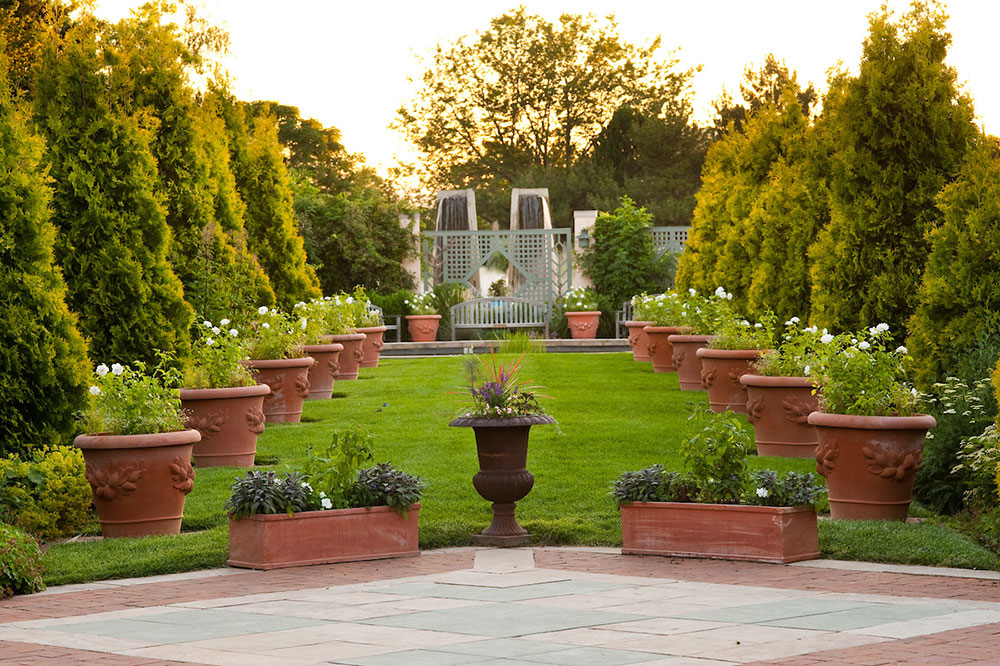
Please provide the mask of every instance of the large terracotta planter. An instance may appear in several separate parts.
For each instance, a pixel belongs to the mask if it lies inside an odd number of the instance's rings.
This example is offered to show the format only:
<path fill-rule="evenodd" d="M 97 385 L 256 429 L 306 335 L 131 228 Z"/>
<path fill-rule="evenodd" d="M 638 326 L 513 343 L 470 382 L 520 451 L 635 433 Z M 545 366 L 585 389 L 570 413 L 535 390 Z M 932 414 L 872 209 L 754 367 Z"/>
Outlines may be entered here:
<path fill-rule="evenodd" d="M 784 563 L 819 558 L 816 514 L 812 507 L 771 507 L 665 502 L 636 503 L 620 505 L 623 540 L 622 554 L 661 555 Z"/>
<path fill-rule="evenodd" d="M 601 312 L 599 311 L 580 311 L 576 312 L 566 312 L 567 322 L 573 339 L 595 339 L 597 334 Z"/>
<path fill-rule="evenodd" d="M 817 438 L 815 427 L 808 424 L 808 415 L 818 409 L 818 398 L 814 393 L 815 387 L 812 379 L 808 377 L 763 376 L 745 373 L 740 380 L 746 388 L 748 396 L 746 411 L 748 421 L 754 427 L 757 453 L 761 455 L 808 458 L 815 457 Z"/>
<path fill-rule="evenodd" d="M 304 345 L 303 349 L 306 354 L 314 359 L 314 364 L 308 369 L 309 391 L 306 400 L 331 399 L 335 378 L 340 370 L 339 357 L 344 348 L 341 343 L 323 343 L 325 344 Z"/>
<path fill-rule="evenodd" d="M 194 464 L 200 468 L 222 466 L 253 467 L 258 437 L 265 427 L 263 403 L 270 390 L 268 385 L 259 384 L 254 386 L 205 389 L 180 389 L 180 397 L 186 416 L 186 426 L 197 430 L 202 438 L 193 447 Z"/>
<path fill-rule="evenodd" d="M 831 517 L 837 519 L 870 519 L 903 520 L 907 517 L 916 473 L 922 460 L 922 450 L 927 430 L 937 425 L 935 419 L 928 415 L 901 417 L 857 416 L 812 412 L 807 421 L 816 428 L 818 437 L 816 453 L 817 472 L 826 478 Z"/>
<path fill-rule="evenodd" d="M 410 337 L 413 342 L 432 342 L 436 340 L 441 318 L 440 314 L 432 314 L 428 315 L 407 315 L 406 318 L 408 330 Z"/>
<path fill-rule="evenodd" d="M 418 520 L 420 505 L 415 503 L 409 510 L 405 518 L 388 506 L 303 512 L 294 514 L 252 515 L 239 520 L 229 519 L 229 557 L 227 564 L 235 567 L 267 569 L 418 555 Z"/>
<path fill-rule="evenodd" d="M 164 534 L 179 534 L 186 495 L 193 489 L 195 472 L 190 463 L 193 445 L 202 437 L 196 429 L 164 433 L 131 435 L 80 435 L 75 438 L 74 445 L 82 450 L 86 467 L 86 477 L 91 487 L 103 535 L 107 537 L 135 537 Z"/>
<path fill-rule="evenodd" d="M 702 367 L 701 360 L 696 353 L 698 349 L 705 347 L 715 337 L 710 335 L 695 335 L 680 334 L 668 336 L 668 340 L 672 346 L 673 350 L 672 362 L 678 374 L 679 389 L 687 391 L 705 391 L 701 377 Z"/>
<path fill-rule="evenodd" d="M 481 496 L 492 503 L 493 515 L 492 523 L 480 534 L 473 537 L 474 542 L 480 545 L 510 547 L 526 545 L 530 540 L 530 534 L 517 523 L 514 513 L 516 502 L 524 498 L 533 487 L 534 477 L 525 467 L 530 426 L 555 423 L 554 419 L 545 415 L 528 415 L 502 419 L 492 419 L 460 417 L 449 423 L 454 427 L 472 427 L 475 434 L 480 471 L 473 477 L 473 485 Z"/>
<path fill-rule="evenodd" d="M 300 422 L 303 402 L 309 394 L 310 388 L 308 376 L 310 367 L 315 363 L 310 356 L 290 359 L 252 360 L 248 362 L 251 369 L 255 374 L 256 381 L 260 384 L 265 384 L 270 387 L 270 394 L 266 395 L 263 404 L 263 411 L 268 423 Z"/>
<path fill-rule="evenodd" d="M 717 413 L 728 411 L 746 413 L 748 396 L 746 388 L 740 381 L 742 376 L 751 372 L 753 363 L 759 358 L 762 352 L 758 350 L 736 350 L 714 349 L 706 347 L 696 350 L 696 355 L 701 359 L 702 367 L 701 375 L 702 383 L 708 394 L 710 410 Z"/>
<path fill-rule="evenodd" d="M 359 332 L 352 334 L 335 335 L 331 336 L 331 341 L 343 345 L 343 350 L 339 357 L 340 372 L 334 378 L 340 381 L 357 380 L 359 369 L 364 358 L 363 342 L 366 338 L 365 334 Z"/>
<path fill-rule="evenodd" d="M 380 353 L 384 346 L 384 334 L 387 329 L 384 325 L 374 327 L 362 327 L 357 329 L 358 333 L 362 333 L 366 336 L 362 343 L 363 357 L 359 367 L 378 367 Z"/>
<path fill-rule="evenodd" d="M 628 342 L 632 350 L 634 362 L 651 362 L 652 360 L 648 350 L 648 339 L 644 330 L 648 326 L 652 325 L 652 322 L 644 321 L 626 321 L 625 325 L 628 331 Z"/>
<path fill-rule="evenodd" d="M 656 326 L 650 325 L 643 330 L 647 338 L 647 349 L 651 358 L 654 372 L 661 373 L 677 371 L 673 362 L 674 348 L 669 340 L 669 336 L 689 333 L 691 329 L 685 326 Z"/>

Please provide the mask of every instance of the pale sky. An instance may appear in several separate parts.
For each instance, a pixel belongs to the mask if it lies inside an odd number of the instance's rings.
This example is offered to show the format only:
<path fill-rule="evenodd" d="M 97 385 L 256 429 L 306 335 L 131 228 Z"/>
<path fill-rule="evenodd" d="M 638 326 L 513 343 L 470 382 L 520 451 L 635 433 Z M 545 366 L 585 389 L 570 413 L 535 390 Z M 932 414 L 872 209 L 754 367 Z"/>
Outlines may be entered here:
<path fill-rule="evenodd" d="M 416 155 L 400 134 L 388 128 L 398 108 L 412 98 L 416 88 L 407 78 L 419 79 L 423 69 L 417 57 L 429 55 L 437 44 L 486 29 L 490 19 L 518 6 L 515 0 L 500 2 L 493 0 L 355 1 L 327 0 L 193 0 L 206 18 L 230 31 L 231 53 L 225 64 L 233 77 L 235 94 L 245 100 L 268 99 L 299 107 L 302 115 L 339 128 L 349 151 L 364 153 L 369 163 L 384 171 L 399 157 L 412 161 Z M 525 0 L 525 9 L 554 21 L 562 13 L 615 14 L 623 40 L 641 44 L 661 35 L 663 53 L 678 48 L 682 67 L 703 66 L 693 80 L 695 119 L 706 123 L 711 114 L 710 104 L 724 89 L 736 93 L 746 65 L 760 65 L 770 52 L 797 72 L 800 83 L 811 81 L 824 92 L 827 71 L 841 61 L 855 73 L 867 29 L 867 14 L 878 9 L 883 0 L 716 0 L 710 3 L 670 0 L 572 0 Z M 953 41 L 948 59 L 975 103 L 978 119 L 987 132 L 1000 135 L 1000 88 L 997 84 L 997 32 L 1000 3 L 977 0 L 952 0 L 947 4 Z M 123 17 L 142 0 L 97 0 L 97 15 L 111 19 Z M 890 0 L 886 3 L 898 12 L 906 11 L 909 2 Z"/>

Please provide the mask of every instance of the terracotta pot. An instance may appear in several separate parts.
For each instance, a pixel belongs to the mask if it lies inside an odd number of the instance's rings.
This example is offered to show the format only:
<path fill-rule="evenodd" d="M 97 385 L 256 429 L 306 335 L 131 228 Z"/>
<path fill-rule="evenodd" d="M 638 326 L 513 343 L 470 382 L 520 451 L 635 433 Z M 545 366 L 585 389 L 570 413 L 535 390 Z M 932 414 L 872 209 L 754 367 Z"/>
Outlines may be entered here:
<path fill-rule="evenodd" d="M 901 417 L 856 416 L 818 412 L 809 414 L 808 422 L 816 427 L 818 438 L 816 453 L 817 472 L 826 478 L 831 517 L 837 519 L 868 519 L 905 520 L 908 514 L 915 476 L 922 459 L 922 450 L 927 430 L 936 426 L 936 420 L 928 415 Z"/>
<path fill-rule="evenodd" d="M 418 520 L 420 505 L 416 504 L 409 509 L 405 518 L 388 506 L 301 512 L 290 516 L 285 513 L 269 515 L 255 514 L 239 520 L 229 519 L 229 566 L 246 568 L 267 569 L 419 555 L 418 540 Z"/>
<path fill-rule="evenodd" d="M 386 326 L 377 326 L 375 327 L 362 327 L 357 329 L 358 333 L 365 333 L 365 338 L 362 345 L 363 353 L 363 358 L 359 367 L 378 367 L 380 353 L 384 346 L 384 334 L 387 329 Z"/>
<path fill-rule="evenodd" d="M 412 342 L 431 342 L 436 341 L 437 334 L 441 318 L 441 315 L 435 314 L 429 315 L 407 315 L 406 318 L 408 329 Z"/>
<path fill-rule="evenodd" d="M 271 389 L 266 384 L 252 386 L 209 389 L 180 389 L 180 398 L 186 414 L 186 426 L 197 430 L 202 438 L 193 448 L 194 464 L 200 468 L 222 466 L 253 467 L 258 437 L 265 429 L 264 399 Z"/>
<path fill-rule="evenodd" d="M 819 558 L 816 514 L 812 507 L 772 507 L 664 502 L 636 503 L 620 505 L 624 554 L 661 555 L 784 563 Z"/>
<path fill-rule="evenodd" d="M 554 419 L 545 415 L 531 415 L 500 419 L 472 418 L 457 418 L 448 425 L 455 427 L 472 427 L 475 433 L 480 470 L 473 478 L 473 486 L 483 498 L 493 503 L 493 521 L 481 534 L 473 536 L 473 541 L 480 545 L 510 547 L 526 545 L 530 540 L 530 534 L 518 524 L 514 515 L 516 502 L 524 498 L 533 487 L 534 477 L 525 467 L 530 426 L 555 423 Z"/>
<path fill-rule="evenodd" d="M 335 378 L 340 369 L 339 357 L 344 348 L 341 343 L 325 343 L 326 344 L 303 345 L 304 352 L 314 359 L 314 364 L 308 369 L 309 392 L 305 400 L 327 399 L 331 398 Z"/>
<path fill-rule="evenodd" d="M 651 358 L 654 372 L 661 373 L 677 371 L 673 362 L 674 348 L 669 340 L 669 336 L 689 333 L 691 329 L 685 326 L 657 326 L 651 325 L 644 328 L 644 333 L 647 339 L 647 349 Z"/>
<path fill-rule="evenodd" d="M 104 538 L 135 537 L 164 534 L 179 534 L 186 495 L 193 489 L 195 472 L 190 463 L 193 445 L 202 437 L 196 429 L 164 433 L 131 435 L 79 435 L 74 440 L 74 445 L 82 450 L 86 467 L 86 478 L 90 484 Z"/>
<path fill-rule="evenodd" d="M 332 341 L 343 345 L 343 350 L 339 357 L 340 372 L 334 378 L 340 381 L 357 380 L 359 369 L 364 358 L 363 342 L 366 338 L 365 333 L 359 333 L 330 336 Z"/>
<path fill-rule="evenodd" d="M 745 414 L 748 397 L 746 387 L 739 381 L 742 376 L 751 372 L 753 363 L 759 358 L 762 352 L 758 350 L 735 350 L 713 349 L 705 347 L 696 350 L 696 355 L 701 359 L 702 367 L 701 376 L 703 388 L 707 389 L 710 409 L 714 412 L 720 413 L 726 410 Z"/>
<path fill-rule="evenodd" d="M 687 391 L 700 391 L 705 390 L 702 384 L 701 377 L 702 366 L 701 360 L 696 354 L 697 350 L 706 346 L 715 336 L 707 335 L 694 335 L 680 334 L 667 337 L 673 348 L 673 355 L 672 360 L 678 374 L 679 389 Z"/>
<path fill-rule="evenodd" d="M 740 380 L 747 390 L 748 398 L 746 409 L 748 423 L 753 424 L 758 455 L 809 458 L 815 457 L 817 438 L 815 427 L 808 424 L 808 417 L 811 412 L 818 410 L 818 398 L 814 393 L 814 381 L 808 377 L 763 376 L 745 373 Z"/>
<path fill-rule="evenodd" d="M 292 359 L 250 360 L 249 364 L 259 384 L 265 384 L 270 387 L 270 394 L 266 395 L 262 405 L 267 423 L 300 422 L 303 402 L 310 390 L 308 372 L 315 362 L 310 356 Z"/>
<path fill-rule="evenodd" d="M 579 311 L 565 313 L 570 331 L 573 339 L 596 339 L 601 313 L 600 311 Z"/>
<path fill-rule="evenodd" d="M 652 360 L 648 350 L 648 339 L 644 330 L 646 326 L 652 325 L 652 322 L 644 321 L 626 321 L 625 324 L 628 330 L 628 342 L 631 348 L 635 362 L 651 362 Z"/>

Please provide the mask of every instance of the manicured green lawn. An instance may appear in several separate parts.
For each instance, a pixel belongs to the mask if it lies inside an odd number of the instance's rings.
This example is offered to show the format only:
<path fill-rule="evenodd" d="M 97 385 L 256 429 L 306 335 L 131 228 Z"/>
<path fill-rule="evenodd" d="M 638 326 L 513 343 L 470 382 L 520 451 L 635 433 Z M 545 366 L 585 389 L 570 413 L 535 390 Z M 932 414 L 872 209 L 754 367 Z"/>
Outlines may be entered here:
<path fill-rule="evenodd" d="M 675 374 L 654 374 L 650 365 L 633 363 L 629 354 L 532 354 L 525 357 L 523 378 L 544 386 L 546 408 L 560 425 L 532 427 L 527 467 L 536 477 L 534 489 L 518 506 L 518 521 L 533 534 L 533 544 L 621 545 L 618 511 L 607 490 L 619 473 L 657 463 L 680 470 L 679 443 L 690 431 L 689 414 L 708 405 L 704 393 L 679 391 Z M 376 437 L 376 460 L 390 460 L 403 470 L 423 477 L 427 484 L 420 515 L 420 546 L 430 548 L 471 544 L 471 536 L 490 523 L 489 504 L 477 495 L 470 480 L 478 469 L 473 432 L 467 428 L 451 428 L 446 424 L 465 406 L 463 364 L 469 356 L 419 359 L 383 359 L 378 369 L 362 369 L 359 381 L 337 382 L 333 400 L 306 402 L 302 424 L 270 424 L 259 440 L 258 459 L 279 470 L 299 464 L 309 446 L 326 446 L 333 432 L 352 424 L 363 424 Z M 183 531 L 201 533 L 112 543 L 101 541 L 54 545 L 45 558 L 51 584 L 189 570 L 221 565 L 226 559 L 227 520 L 223 510 L 232 480 L 243 472 L 235 468 L 199 469 L 194 490 L 187 498 Z M 996 569 L 997 557 L 947 528 L 924 525 L 873 525 L 862 529 L 832 521 L 822 521 L 821 538 L 823 556 Z M 750 468 L 814 471 L 814 461 L 750 456 Z"/>

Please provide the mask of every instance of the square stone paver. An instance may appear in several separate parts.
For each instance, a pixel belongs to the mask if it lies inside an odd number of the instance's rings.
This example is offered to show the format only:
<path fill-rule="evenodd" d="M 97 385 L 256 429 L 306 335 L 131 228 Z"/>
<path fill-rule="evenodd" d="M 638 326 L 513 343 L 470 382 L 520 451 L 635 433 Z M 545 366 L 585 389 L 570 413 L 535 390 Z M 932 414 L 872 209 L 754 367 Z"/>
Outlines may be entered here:
<path fill-rule="evenodd" d="M 916 620 L 949 615 L 955 612 L 954 608 L 919 605 L 887 604 L 864 604 L 863 606 L 834 612 L 771 620 L 759 623 L 765 625 L 840 632 L 855 629 L 867 628 L 901 621 Z"/>
<path fill-rule="evenodd" d="M 446 583 L 410 583 L 386 588 L 380 591 L 390 594 L 474 600 L 493 602 L 507 602 L 570 595 L 592 594 L 603 591 L 626 588 L 631 586 L 599 581 L 572 581 L 565 581 L 530 584 L 499 588 L 474 585 L 462 585 Z"/>

